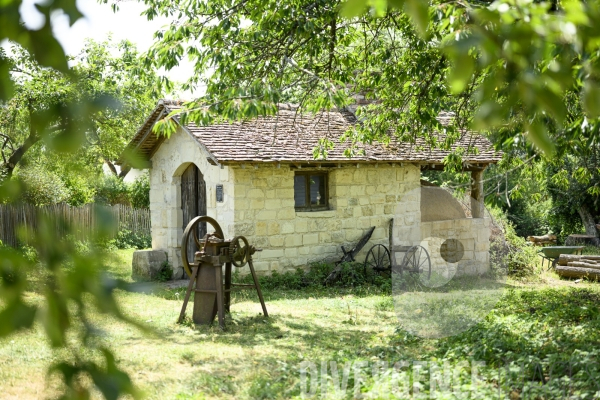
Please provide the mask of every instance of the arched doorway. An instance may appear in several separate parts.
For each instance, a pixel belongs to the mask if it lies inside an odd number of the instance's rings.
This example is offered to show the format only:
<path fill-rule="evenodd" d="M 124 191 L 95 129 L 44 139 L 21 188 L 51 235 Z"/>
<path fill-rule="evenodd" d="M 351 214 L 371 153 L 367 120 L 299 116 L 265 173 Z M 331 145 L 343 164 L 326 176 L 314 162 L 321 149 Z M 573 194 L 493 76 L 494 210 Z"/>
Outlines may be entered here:
<path fill-rule="evenodd" d="M 206 198 L 206 187 L 203 175 L 195 164 L 191 163 L 186 169 L 181 176 L 181 207 L 183 215 L 183 222 L 182 229 L 183 231 L 190 221 L 197 216 L 205 216 L 207 211 Z M 193 260 L 195 246 L 193 240 L 188 243 L 188 249 L 182 249 L 182 251 L 187 251 L 188 260 Z M 198 239 L 202 238 L 206 233 L 206 223 L 199 224 Z"/>

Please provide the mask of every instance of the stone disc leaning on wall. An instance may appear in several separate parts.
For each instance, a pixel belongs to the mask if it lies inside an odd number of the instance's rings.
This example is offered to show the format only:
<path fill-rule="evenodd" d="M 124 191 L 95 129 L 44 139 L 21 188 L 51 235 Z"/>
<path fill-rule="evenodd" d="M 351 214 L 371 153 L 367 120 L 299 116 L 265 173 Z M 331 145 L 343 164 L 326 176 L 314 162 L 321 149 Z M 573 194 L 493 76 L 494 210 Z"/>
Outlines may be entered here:
<path fill-rule="evenodd" d="M 484 218 L 471 218 L 470 206 L 459 202 L 447 190 L 437 187 L 428 186 L 414 189 L 404 194 L 407 201 L 418 197 L 421 207 L 417 220 L 405 218 L 404 200 L 399 199 L 392 232 L 392 245 L 404 249 L 417 245 L 426 250 L 430 266 L 424 261 L 420 261 L 420 271 L 406 271 L 415 264 L 405 252 L 395 252 L 392 256 L 397 267 L 392 275 L 393 295 L 396 315 L 402 328 L 415 335 L 428 338 L 439 338 L 459 334 L 481 321 L 494 308 L 504 291 L 507 268 L 503 265 L 497 265 L 490 253 L 490 235 L 493 222 L 488 212 L 484 212 Z M 472 199 L 472 204 L 478 204 Z"/>

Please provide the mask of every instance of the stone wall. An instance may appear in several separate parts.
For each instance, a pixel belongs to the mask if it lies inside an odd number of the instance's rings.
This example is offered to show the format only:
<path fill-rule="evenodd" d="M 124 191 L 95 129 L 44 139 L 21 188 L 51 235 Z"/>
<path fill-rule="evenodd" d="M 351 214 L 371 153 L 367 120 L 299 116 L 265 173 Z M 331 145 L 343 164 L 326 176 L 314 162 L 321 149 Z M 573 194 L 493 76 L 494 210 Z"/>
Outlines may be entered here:
<path fill-rule="evenodd" d="M 466 274 L 472 275 L 486 273 L 489 269 L 489 240 L 491 232 L 490 227 L 491 220 L 487 218 L 459 218 L 447 219 L 448 212 L 439 212 L 436 216 L 444 219 L 442 220 L 427 221 L 433 216 L 431 212 L 427 215 L 422 215 L 423 209 L 421 208 L 418 213 L 403 213 L 406 204 L 414 204 L 414 199 L 423 196 L 439 196 L 437 200 L 438 207 L 444 206 L 448 209 L 455 207 L 460 207 L 460 203 L 451 196 L 441 196 L 449 193 L 442 189 L 435 190 L 419 188 L 405 193 L 400 199 L 396 214 L 398 219 L 394 220 L 393 241 L 394 245 L 410 246 L 418 243 L 427 250 L 431 260 L 432 268 L 439 268 L 453 271 L 458 276 Z M 464 253 L 458 263 L 448 263 L 442 256 L 440 251 L 441 245 L 448 239 L 457 239 L 462 245 Z M 400 252 L 395 254 L 396 262 L 400 264 L 405 254 Z M 429 206 L 433 203 L 430 199 L 421 203 L 422 208 L 424 204 Z"/>
<path fill-rule="evenodd" d="M 252 244 L 264 250 L 255 255 L 255 267 L 260 273 L 306 266 L 313 262 L 338 260 L 342 255 L 341 244 L 351 249 L 372 225 L 376 227 L 370 242 L 362 250 L 357 259 L 362 262 L 370 246 L 379 243 L 389 246 L 389 222 L 391 218 L 406 224 L 419 220 L 419 195 L 403 196 L 419 185 L 420 169 L 413 165 L 398 166 L 384 165 L 360 166 L 343 164 L 338 168 L 322 169 L 318 172 L 328 171 L 330 211 L 296 212 L 294 205 L 294 169 L 283 165 L 279 167 L 267 165 L 256 168 L 251 166 L 231 168 L 235 186 L 234 213 L 235 221 L 234 234 L 246 236 Z M 396 207 L 400 200 L 403 207 Z"/>
<path fill-rule="evenodd" d="M 230 175 L 230 168 L 213 165 L 208 162 L 208 153 L 203 150 L 187 131 L 179 129 L 164 141 L 152 158 L 152 167 L 150 171 L 150 205 L 152 229 L 152 248 L 166 250 L 168 259 L 174 270 L 174 279 L 182 276 L 180 248 L 183 231 L 183 216 L 181 206 L 181 175 L 190 164 L 194 163 L 202 173 L 206 182 L 207 214 L 218 221 L 227 237 L 233 237 L 233 195 L 234 191 L 233 182 Z M 224 184 L 224 201 L 216 203 L 216 184 Z"/>
<path fill-rule="evenodd" d="M 490 267 L 489 261 L 489 256 L 490 236 L 491 232 L 490 227 L 491 220 L 488 218 L 467 218 L 463 219 L 459 219 L 440 221 L 422 222 L 420 226 L 422 239 L 420 244 L 427 249 L 430 255 L 432 265 L 437 266 L 447 266 L 456 269 L 456 276 L 467 275 L 482 274 L 488 272 Z M 448 239 L 456 239 L 463 245 L 464 253 L 461 260 L 456 263 L 448 263 L 442 256 L 440 249 L 443 242 Z"/>

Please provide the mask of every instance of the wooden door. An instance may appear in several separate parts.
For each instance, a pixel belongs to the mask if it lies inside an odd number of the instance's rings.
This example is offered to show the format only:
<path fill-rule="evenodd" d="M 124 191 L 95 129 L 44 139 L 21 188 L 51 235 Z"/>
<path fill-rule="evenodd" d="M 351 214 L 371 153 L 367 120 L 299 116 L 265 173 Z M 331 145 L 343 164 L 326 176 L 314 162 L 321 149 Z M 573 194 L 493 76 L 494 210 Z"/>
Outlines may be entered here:
<path fill-rule="evenodd" d="M 183 221 L 182 230 L 184 230 L 190 221 L 197 216 L 202 216 L 206 215 L 206 186 L 201 171 L 193 164 L 191 164 L 183 173 L 181 179 L 181 206 L 183 214 Z M 194 253 L 197 249 L 193 238 L 188 243 L 187 253 L 190 263 L 194 258 Z M 197 232 L 199 240 L 206 234 L 206 223 L 201 223 Z"/>

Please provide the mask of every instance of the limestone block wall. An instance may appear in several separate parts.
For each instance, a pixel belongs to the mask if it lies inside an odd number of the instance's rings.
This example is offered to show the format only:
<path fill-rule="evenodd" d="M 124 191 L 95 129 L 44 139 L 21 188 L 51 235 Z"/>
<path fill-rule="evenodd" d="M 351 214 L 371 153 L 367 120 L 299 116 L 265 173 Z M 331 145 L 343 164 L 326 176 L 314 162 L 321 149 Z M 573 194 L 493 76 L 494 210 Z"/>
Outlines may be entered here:
<path fill-rule="evenodd" d="M 490 267 L 489 252 L 491 231 L 490 226 L 491 221 L 490 218 L 466 218 L 462 219 L 457 219 L 441 221 L 421 222 L 420 227 L 422 237 L 421 241 L 421 245 L 427 249 L 430 255 L 432 265 L 437 266 L 447 266 L 456 271 L 456 276 L 467 275 L 482 274 L 488 272 Z M 440 250 L 442 243 L 447 239 L 456 239 L 464 246 L 464 255 L 458 263 L 449 263 L 443 259 Z"/>
<path fill-rule="evenodd" d="M 235 187 L 234 210 L 234 235 L 245 235 L 250 243 L 264 250 L 254 255 L 255 267 L 262 274 L 298 267 L 304 267 L 313 262 L 338 260 L 342 253 L 340 245 L 353 246 L 371 226 L 376 227 L 371 239 L 358 256 L 359 261 L 363 261 L 371 245 L 379 243 L 389 246 L 389 222 L 392 217 L 401 224 L 410 224 L 420 219 L 418 193 L 406 195 L 419 186 L 420 172 L 419 167 L 412 165 L 398 166 L 384 165 L 360 166 L 343 164 L 338 168 L 328 169 L 329 201 L 330 210 L 311 212 L 296 212 L 294 205 L 294 170 L 288 166 L 233 167 L 231 173 Z M 414 239 L 417 244 L 420 236 Z"/>
<path fill-rule="evenodd" d="M 203 175 L 206 184 L 207 214 L 218 221 L 227 237 L 233 236 L 234 230 L 234 213 L 233 209 L 234 187 L 230 168 L 213 165 L 208 162 L 208 153 L 204 151 L 190 135 L 187 131 L 179 127 L 177 131 L 164 141 L 152 158 L 152 167 L 150 171 L 150 204 L 152 231 L 152 248 L 156 250 L 161 249 L 167 252 L 169 262 L 172 266 L 174 271 L 174 278 L 182 277 L 181 256 L 180 250 L 183 231 L 183 216 L 181 206 L 181 175 L 191 163 L 195 164 Z M 224 188 L 224 202 L 216 202 L 216 184 L 222 184 Z"/>

